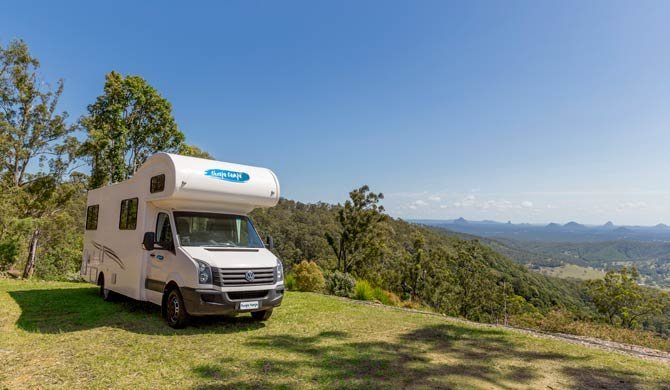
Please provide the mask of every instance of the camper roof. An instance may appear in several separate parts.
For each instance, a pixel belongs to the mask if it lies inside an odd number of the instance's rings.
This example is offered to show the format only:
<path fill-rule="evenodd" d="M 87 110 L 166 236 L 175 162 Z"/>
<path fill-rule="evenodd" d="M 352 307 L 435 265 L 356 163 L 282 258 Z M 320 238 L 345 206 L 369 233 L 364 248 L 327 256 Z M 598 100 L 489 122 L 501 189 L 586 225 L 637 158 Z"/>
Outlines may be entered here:
<path fill-rule="evenodd" d="M 129 186 L 128 190 L 162 208 L 186 210 L 195 210 L 240 213 L 245 214 L 258 207 L 271 207 L 277 205 L 280 194 L 280 187 L 276 176 L 270 169 L 165 153 L 158 153 L 148 159 L 130 180 L 111 186 L 115 188 Z M 157 184 L 153 186 L 152 179 Z"/>

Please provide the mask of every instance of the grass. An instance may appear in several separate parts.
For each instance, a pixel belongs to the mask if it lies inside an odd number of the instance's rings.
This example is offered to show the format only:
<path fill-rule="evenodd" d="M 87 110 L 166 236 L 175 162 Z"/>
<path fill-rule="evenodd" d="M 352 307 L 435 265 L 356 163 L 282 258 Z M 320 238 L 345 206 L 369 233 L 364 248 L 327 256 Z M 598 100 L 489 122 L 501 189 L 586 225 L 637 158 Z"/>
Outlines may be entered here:
<path fill-rule="evenodd" d="M 544 267 L 539 271 L 545 275 L 566 279 L 590 280 L 593 279 L 599 279 L 605 277 L 605 272 L 589 267 L 585 267 L 573 264 L 565 264 L 558 267 Z"/>
<path fill-rule="evenodd" d="M 415 387 L 480 388 L 660 388 L 670 386 L 670 366 L 659 363 L 510 331 L 456 322 L 439 317 L 362 304 L 317 294 L 289 292 L 284 303 L 267 323 L 254 323 L 249 317 L 202 319 L 185 330 L 172 330 L 163 323 L 156 307 L 127 300 L 111 303 L 102 301 L 92 286 L 83 284 L 0 280 L 0 388 L 187 388 L 194 389 L 278 387 L 293 388 L 392 388 Z"/>

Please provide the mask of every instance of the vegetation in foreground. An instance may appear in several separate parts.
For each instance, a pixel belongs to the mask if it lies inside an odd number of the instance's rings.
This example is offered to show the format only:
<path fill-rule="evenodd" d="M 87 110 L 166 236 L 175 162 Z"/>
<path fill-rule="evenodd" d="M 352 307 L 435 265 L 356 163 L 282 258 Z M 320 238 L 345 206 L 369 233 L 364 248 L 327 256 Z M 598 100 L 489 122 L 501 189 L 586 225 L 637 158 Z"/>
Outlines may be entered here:
<path fill-rule="evenodd" d="M 285 387 L 318 388 L 325 387 L 368 388 L 431 387 L 488 388 L 660 388 L 670 385 L 670 370 L 664 364 L 515 332 L 454 322 L 438 317 L 357 304 L 317 294 L 289 292 L 283 305 L 267 323 L 252 322 L 245 316 L 198 320 L 192 328 L 176 331 L 166 326 L 159 317 L 158 308 L 131 301 L 104 302 L 97 296 L 95 286 L 77 283 L 14 281 L 0 279 L 0 386 L 13 389 L 44 387 L 80 388 L 180 388 L 209 389 L 225 387 Z"/>

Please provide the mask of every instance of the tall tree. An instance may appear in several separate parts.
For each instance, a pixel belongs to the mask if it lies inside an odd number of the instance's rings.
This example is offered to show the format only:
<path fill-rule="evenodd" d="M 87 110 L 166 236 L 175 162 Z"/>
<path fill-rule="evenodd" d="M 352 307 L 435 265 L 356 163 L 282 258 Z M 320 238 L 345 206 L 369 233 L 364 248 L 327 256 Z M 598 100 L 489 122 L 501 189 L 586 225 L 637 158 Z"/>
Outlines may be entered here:
<path fill-rule="evenodd" d="M 75 144 L 77 140 L 69 135 L 77 128 L 66 123 L 67 112 L 57 112 L 58 101 L 63 91 L 63 83 L 60 79 L 53 90 L 38 76 L 39 61 L 31 55 L 25 42 L 17 40 L 11 42 L 6 48 L 0 47 L 0 172 L 6 186 L 17 188 L 22 187 L 49 174 L 62 175 L 65 164 L 63 157 Z M 49 172 L 29 173 L 28 168 L 35 162 L 49 165 Z"/>
<path fill-rule="evenodd" d="M 378 224 L 385 219 L 383 206 L 377 204 L 384 198 L 382 193 L 377 194 L 370 191 L 369 186 L 365 185 L 350 192 L 350 200 L 346 201 L 343 207 L 338 210 L 337 221 L 340 226 L 339 235 L 326 233 L 326 238 L 337 259 L 337 269 L 343 272 L 355 272 L 357 268 L 361 268 L 362 264 L 373 259 L 379 252 L 383 243 Z"/>
<path fill-rule="evenodd" d="M 11 221 L 5 214 L 14 214 L 15 218 L 26 221 L 32 228 L 28 257 L 24 272 L 24 277 L 30 277 L 35 267 L 38 242 L 41 232 L 41 218 L 59 212 L 61 206 L 68 201 L 71 193 L 61 190 L 61 185 L 78 144 L 76 139 L 71 134 L 77 127 L 66 122 L 68 116 L 66 112 L 57 112 L 58 101 L 63 91 L 63 81 L 59 80 L 54 90 L 39 77 L 39 61 L 31 55 L 25 42 L 15 39 L 6 48 L 0 47 L 0 172 L 3 202 L 12 205 L 3 211 L 5 221 Z M 5 257 L 9 253 L 15 253 L 15 248 L 5 248 Z"/>
<path fill-rule="evenodd" d="M 413 239 L 411 248 L 408 248 L 408 253 L 404 256 L 403 260 L 403 278 L 402 287 L 405 293 L 409 296 L 410 300 L 414 300 L 420 296 L 421 289 L 426 277 L 426 264 L 427 256 L 425 248 L 425 239 L 422 234 L 416 233 Z"/>
<path fill-rule="evenodd" d="M 103 95 L 99 96 L 94 103 L 88 106 L 88 115 L 80 120 L 89 135 L 80 153 L 89 158 L 92 165 L 90 187 L 95 188 L 111 183 L 122 181 L 131 177 L 146 159 L 154 153 L 162 151 L 177 152 L 181 149 L 184 141 L 184 135 L 178 128 L 173 116 L 171 104 L 140 76 L 125 76 L 113 71 L 106 76 Z"/>

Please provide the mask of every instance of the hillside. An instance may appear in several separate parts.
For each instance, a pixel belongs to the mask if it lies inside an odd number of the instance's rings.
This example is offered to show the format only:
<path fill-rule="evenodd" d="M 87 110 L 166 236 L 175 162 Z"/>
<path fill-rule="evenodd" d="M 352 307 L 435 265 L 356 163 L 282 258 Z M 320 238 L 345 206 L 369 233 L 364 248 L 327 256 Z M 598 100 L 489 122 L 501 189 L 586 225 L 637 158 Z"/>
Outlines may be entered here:
<path fill-rule="evenodd" d="M 549 277 L 529 271 L 525 267 L 514 262 L 471 237 L 459 237 L 441 230 L 409 223 L 399 219 L 387 218 L 382 227 L 384 244 L 380 257 L 368 272 L 358 275 L 401 296 L 407 294 L 406 284 L 407 270 L 415 266 L 411 260 L 416 253 L 415 242 L 419 237 L 425 243 L 422 249 L 425 253 L 421 266 L 427 277 L 422 293 L 425 303 L 447 314 L 467 316 L 453 305 L 458 303 L 458 299 L 452 299 L 453 287 L 469 276 L 458 274 L 468 270 L 474 271 L 472 277 L 482 278 L 486 285 L 477 287 L 481 290 L 502 291 L 503 286 L 508 286 L 526 302 L 532 305 L 531 309 L 545 311 L 554 306 L 567 307 L 580 317 L 589 316 L 590 309 L 581 298 L 580 287 L 573 282 Z M 288 269 L 294 264 L 302 260 L 313 260 L 325 269 L 333 269 L 336 261 L 332 250 L 328 245 L 325 235 L 337 231 L 336 214 L 339 206 L 322 203 L 308 204 L 282 199 L 276 207 L 253 211 L 252 216 L 262 235 L 270 234 L 275 238 L 276 252 L 284 261 Z M 495 313 L 488 312 L 478 316 L 468 316 L 473 319 L 492 321 Z"/>
<path fill-rule="evenodd" d="M 489 247 L 518 263 L 530 266 L 534 270 L 550 275 L 578 279 L 589 279 L 611 269 L 617 269 L 623 266 L 635 266 L 640 272 L 643 284 L 665 288 L 670 287 L 670 241 L 653 241 L 647 236 L 641 240 L 624 239 L 584 241 L 590 234 L 572 237 L 579 240 L 571 242 L 556 239 L 556 236 L 543 237 L 549 241 L 531 240 L 528 236 L 504 234 L 491 236 L 486 234 L 497 232 L 491 229 L 480 231 L 476 228 L 461 229 L 463 224 L 474 224 L 467 222 L 444 224 L 433 223 L 426 226 L 456 237 L 470 240 L 477 239 Z M 663 225 L 647 228 L 653 231 L 664 231 L 668 228 Z M 584 232 L 590 229 L 581 224 L 580 228 L 571 228 L 576 235 L 580 229 Z M 607 224 L 602 227 L 594 228 L 596 232 L 606 230 Z M 488 226 L 492 223 L 475 223 L 474 226 Z M 569 229 L 564 226 L 556 225 L 556 229 Z M 535 227 L 537 229 L 552 230 L 548 227 Z M 643 232 L 644 228 L 638 228 L 638 232 Z M 461 230 L 467 230 L 474 233 L 466 233 Z M 484 236 L 472 235 L 477 232 Z"/>
<path fill-rule="evenodd" d="M 453 388 L 599 388 L 622 389 L 662 388 L 670 385 L 670 371 L 666 364 L 513 331 L 376 306 L 354 304 L 342 299 L 309 293 L 288 293 L 284 304 L 267 323 L 252 323 L 246 318 L 200 320 L 192 327 L 178 331 L 165 326 L 156 307 L 126 300 L 112 303 L 101 301 L 92 285 L 73 283 L 9 281 L 0 280 L 0 388 L 179 388 L 208 389 L 233 387 L 368 388 L 434 387 Z"/>
<path fill-rule="evenodd" d="M 481 240 L 494 249 L 521 264 L 533 265 L 536 269 L 546 271 L 550 273 L 554 272 L 549 268 L 558 268 L 567 265 L 575 265 L 580 267 L 601 270 L 617 269 L 623 266 L 635 266 L 641 273 L 643 283 L 651 286 L 670 287 L 670 243 L 664 242 L 631 241 L 627 240 L 587 242 L 561 242 L 517 241 L 503 238 L 497 239 L 488 238 Z"/>

